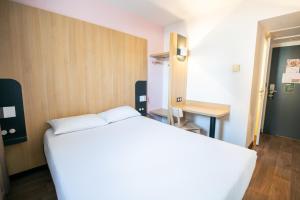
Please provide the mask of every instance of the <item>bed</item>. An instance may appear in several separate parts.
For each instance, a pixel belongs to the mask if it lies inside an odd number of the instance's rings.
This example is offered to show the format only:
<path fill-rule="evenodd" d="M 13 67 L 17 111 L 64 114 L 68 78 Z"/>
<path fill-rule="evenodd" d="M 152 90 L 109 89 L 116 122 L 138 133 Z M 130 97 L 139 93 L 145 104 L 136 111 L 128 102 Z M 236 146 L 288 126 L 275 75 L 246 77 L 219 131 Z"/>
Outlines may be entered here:
<path fill-rule="evenodd" d="M 44 148 L 47 161 L 55 186 L 58 199 L 63 200 L 81 200 L 85 199 L 92 200 L 193 200 L 241 200 L 249 184 L 256 162 L 256 152 L 245 148 L 173 127 L 142 116 L 137 116 L 103 126 L 61 135 L 54 135 L 52 129 L 47 130 L 44 137 Z"/>

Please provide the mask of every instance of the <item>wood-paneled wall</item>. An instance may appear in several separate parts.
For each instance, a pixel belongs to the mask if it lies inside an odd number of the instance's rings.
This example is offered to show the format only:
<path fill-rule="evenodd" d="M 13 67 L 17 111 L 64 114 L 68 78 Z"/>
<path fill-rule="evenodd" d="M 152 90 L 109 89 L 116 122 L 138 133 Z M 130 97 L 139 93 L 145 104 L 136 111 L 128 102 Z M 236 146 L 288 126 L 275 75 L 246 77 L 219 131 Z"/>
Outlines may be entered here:
<path fill-rule="evenodd" d="M 88 113 L 96 113 L 117 106 L 126 104 L 134 106 L 134 85 L 137 80 L 147 80 L 147 40 L 85 22 L 16 3 L 0 0 L 0 78 L 12 78 L 18 80 L 22 86 L 28 141 L 23 143 L 6 147 L 6 156 L 8 164 L 9 173 L 13 174 L 45 164 L 43 152 L 43 135 L 48 126 L 45 122 L 49 119 Z"/>
<path fill-rule="evenodd" d="M 187 42 L 187 38 L 184 37 L 176 33 L 172 32 L 170 35 L 169 61 L 170 65 L 169 74 L 169 107 L 171 107 L 180 104 L 184 104 L 186 101 L 187 76 L 188 64 L 188 56 L 182 60 L 179 60 L 178 56 L 177 55 L 177 51 L 178 47 L 184 48 L 188 48 Z M 182 97 L 182 102 L 178 102 L 175 100 L 179 97 Z"/>

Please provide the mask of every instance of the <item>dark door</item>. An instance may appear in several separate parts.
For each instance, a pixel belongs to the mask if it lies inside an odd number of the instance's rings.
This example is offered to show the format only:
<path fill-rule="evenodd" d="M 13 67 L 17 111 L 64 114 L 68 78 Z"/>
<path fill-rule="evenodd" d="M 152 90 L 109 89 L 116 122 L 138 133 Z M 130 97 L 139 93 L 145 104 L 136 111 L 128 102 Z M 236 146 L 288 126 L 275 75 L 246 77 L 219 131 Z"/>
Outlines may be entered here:
<path fill-rule="evenodd" d="M 286 72 L 287 60 L 290 59 L 300 59 L 300 46 L 292 46 L 286 47 L 274 48 L 272 53 L 271 66 L 269 85 L 268 97 L 266 109 L 266 113 L 264 127 L 264 133 L 300 139 L 300 83 L 294 83 L 289 84 L 285 83 L 282 83 L 282 75 Z"/>

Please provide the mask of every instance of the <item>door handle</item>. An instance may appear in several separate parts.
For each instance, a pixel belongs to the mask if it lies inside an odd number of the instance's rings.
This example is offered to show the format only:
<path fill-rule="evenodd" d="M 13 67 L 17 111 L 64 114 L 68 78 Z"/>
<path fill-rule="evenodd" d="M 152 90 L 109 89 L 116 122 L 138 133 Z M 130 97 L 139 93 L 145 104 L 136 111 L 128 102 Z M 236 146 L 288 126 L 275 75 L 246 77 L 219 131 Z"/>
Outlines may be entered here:
<path fill-rule="evenodd" d="M 275 84 L 270 84 L 269 88 L 269 92 L 268 96 L 269 98 L 273 98 L 275 93 L 277 93 L 277 90 L 275 88 Z"/>

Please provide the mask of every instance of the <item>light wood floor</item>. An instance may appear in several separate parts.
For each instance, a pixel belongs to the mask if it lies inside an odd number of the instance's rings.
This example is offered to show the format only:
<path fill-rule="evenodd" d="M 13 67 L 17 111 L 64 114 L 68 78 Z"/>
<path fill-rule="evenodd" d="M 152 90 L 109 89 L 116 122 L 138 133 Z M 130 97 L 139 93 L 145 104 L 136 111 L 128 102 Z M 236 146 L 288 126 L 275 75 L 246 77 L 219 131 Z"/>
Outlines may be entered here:
<path fill-rule="evenodd" d="M 300 200 L 300 141 L 284 138 L 266 135 L 263 135 L 261 139 L 261 145 L 254 148 L 258 154 L 258 158 L 256 168 L 249 187 L 245 195 L 244 200 Z M 16 177 L 11 180 L 11 191 L 7 198 L 9 200 L 56 200 L 55 190 L 48 169 L 45 168 L 27 175 Z"/>

